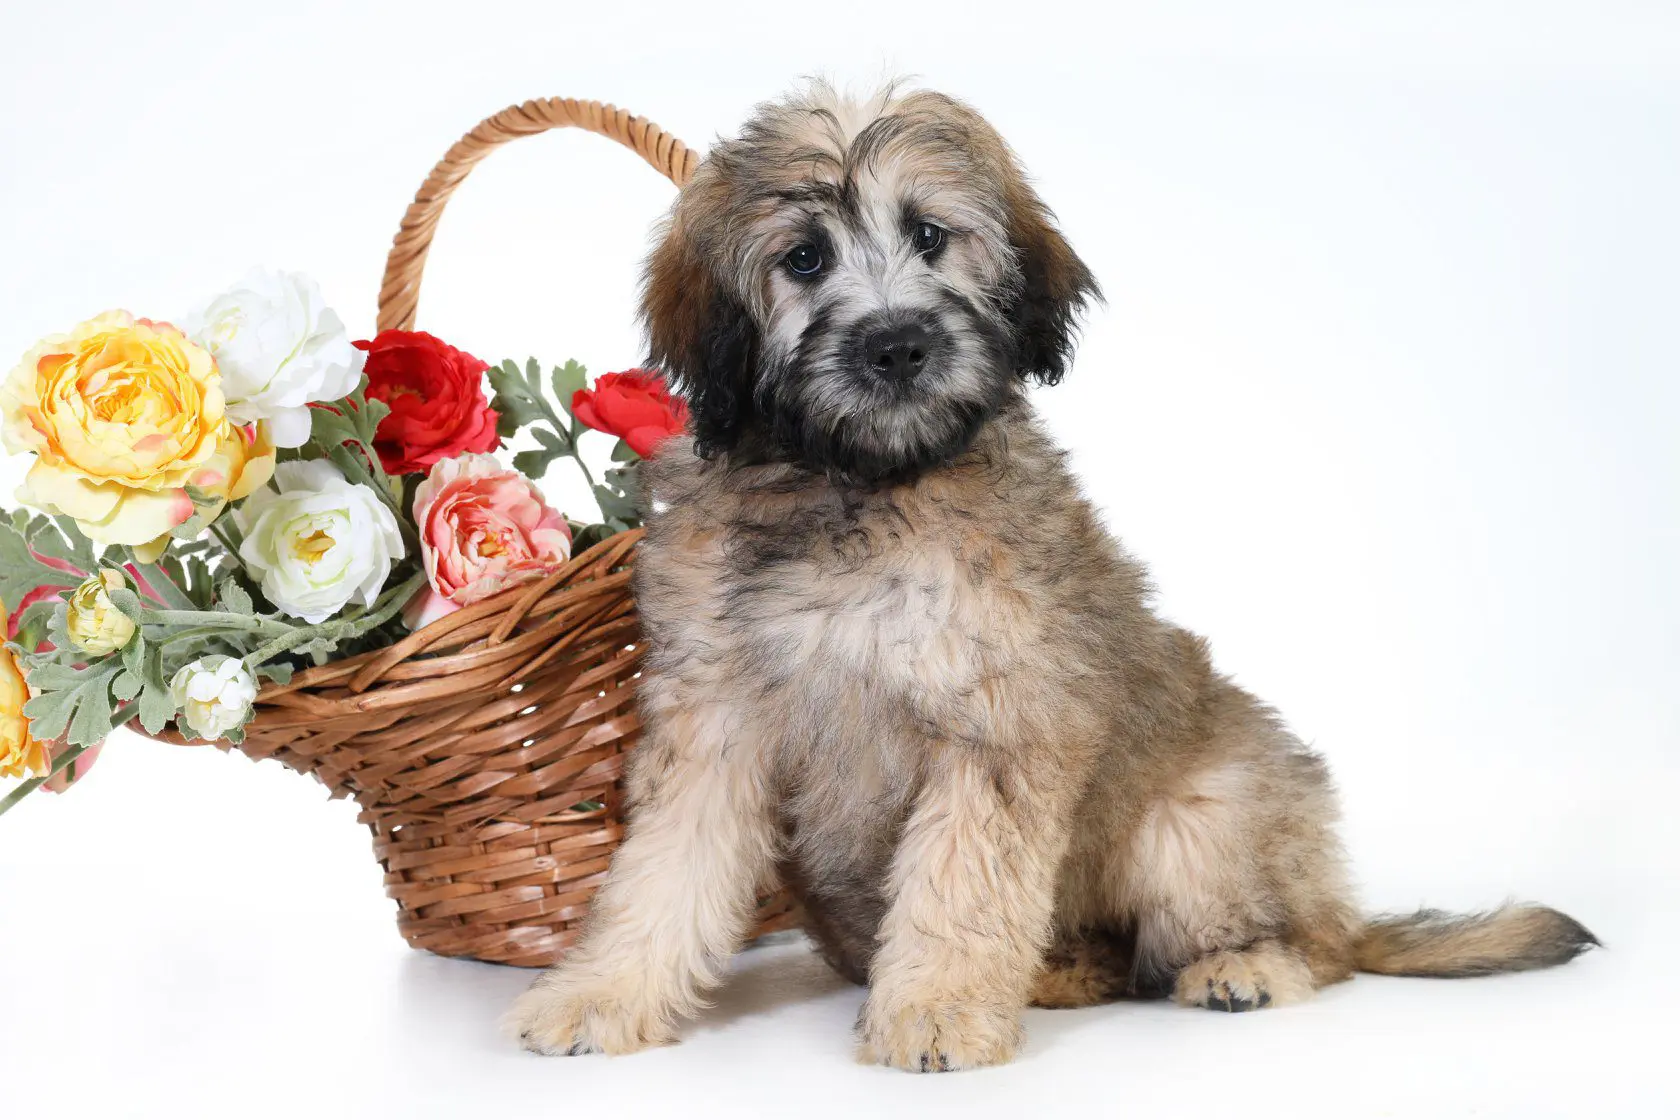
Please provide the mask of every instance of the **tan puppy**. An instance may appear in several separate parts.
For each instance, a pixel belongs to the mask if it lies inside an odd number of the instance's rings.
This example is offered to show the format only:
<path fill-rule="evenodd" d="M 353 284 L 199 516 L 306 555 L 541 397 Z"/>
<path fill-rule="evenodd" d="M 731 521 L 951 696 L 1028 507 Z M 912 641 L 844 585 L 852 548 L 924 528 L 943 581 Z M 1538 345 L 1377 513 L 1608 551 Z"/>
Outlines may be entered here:
<path fill-rule="evenodd" d="M 1268 708 L 1213 670 L 1204 641 L 1152 614 L 1144 571 L 1105 532 L 1026 403 L 1022 383 L 1062 377 L 1078 313 L 1098 289 L 992 127 L 966 106 L 933 92 L 887 93 L 857 103 L 819 86 L 758 110 L 739 138 L 717 146 L 682 193 L 647 270 L 644 306 L 654 360 L 677 378 L 692 403 L 695 446 L 672 446 L 645 470 L 656 512 L 636 568 L 648 653 L 641 691 L 645 736 L 630 762 L 631 826 L 579 944 L 516 1005 L 511 1021 L 527 1047 L 545 1053 L 624 1052 L 672 1040 L 745 936 L 760 886 L 778 874 L 801 893 L 813 937 L 837 970 L 870 988 L 859 1022 L 860 1057 L 918 1071 L 1006 1062 L 1019 1046 L 1024 1005 L 1077 1006 L 1134 994 L 1170 994 L 1182 1003 L 1235 1012 L 1295 1001 L 1358 970 L 1451 977 L 1559 964 L 1596 942 L 1584 927 L 1554 910 L 1526 905 L 1466 918 L 1431 913 L 1369 922 L 1357 910 L 1343 866 L 1327 769 Z"/>

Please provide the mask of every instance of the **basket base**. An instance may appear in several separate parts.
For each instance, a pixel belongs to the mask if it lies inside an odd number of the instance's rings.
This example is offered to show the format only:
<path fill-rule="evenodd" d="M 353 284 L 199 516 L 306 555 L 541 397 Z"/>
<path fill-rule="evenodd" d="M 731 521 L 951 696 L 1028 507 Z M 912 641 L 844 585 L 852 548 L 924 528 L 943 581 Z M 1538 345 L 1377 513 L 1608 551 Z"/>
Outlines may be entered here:
<path fill-rule="evenodd" d="M 377 814 L 362 814 L 374 834 L 375 855 L 386 869 L 386 892 L 399 906 L 398 929 L 410 946 L 441 955 L 526 967 L 547 967 L 555 963 L 580 934 L 590 899 L 602 881 L 623 829 L 604 809 L 567 815 L 577 819 L 530 825 L 504 821 L 468 830 L 441 824 L 385 826 Z M 778 890 L 761 901 L 752 937 L 798 928 L 798 905 L 786 890 Z"/>

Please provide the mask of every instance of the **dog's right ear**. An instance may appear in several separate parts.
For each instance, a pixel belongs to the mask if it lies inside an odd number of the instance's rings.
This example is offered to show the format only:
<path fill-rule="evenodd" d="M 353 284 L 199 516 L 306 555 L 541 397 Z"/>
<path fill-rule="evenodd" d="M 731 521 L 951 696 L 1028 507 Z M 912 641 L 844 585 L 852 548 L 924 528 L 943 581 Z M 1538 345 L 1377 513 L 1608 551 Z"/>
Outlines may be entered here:
<path fill-rule="evenodd" d="M 1096 279 L 1059 230 L 1048 209 L 1011 159 L 1005 178 L 1009 217 L 1009 239 L 1017 254 L 1021 272 L 1021 285 L 1008 310 L 1016 341 L 1019 374 L 1053 386 L 1060 381 L 1073 353 L 1079 317 L 1090 301 L 1103 299 Z"/>
<path fill-rule="evenodd" d="M 733 447 L 741 437 L 751 403 L 751 379 L 758 346 L 758 331 L 746 307 L 716 280 L 680 210 L 670 222 L 644 270 L 641 315 L 649 337 L 651 364 L 663 371 L 689 404 L 697 454 L 709 459 Z"/>

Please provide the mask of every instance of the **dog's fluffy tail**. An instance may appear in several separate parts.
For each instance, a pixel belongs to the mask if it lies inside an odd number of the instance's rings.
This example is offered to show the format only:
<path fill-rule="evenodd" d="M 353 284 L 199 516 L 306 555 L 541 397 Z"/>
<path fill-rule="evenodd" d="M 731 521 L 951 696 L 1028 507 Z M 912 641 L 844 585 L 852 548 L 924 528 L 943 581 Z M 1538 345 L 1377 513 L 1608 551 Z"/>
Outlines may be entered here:
<path fill-rule="evenodd" d="M 1460 915 L 1425 909 L 1410 915 L 1381 916 L 1371 921 L 1354 943 L 1355 965 L 1361 971 L 1393 975 L 1456 978 L 1541 968 L 1564 963 L 1601 942 L 1582 924 L 1555 909 L 1531 904 L 1508 904 L 1488 913 Z"/>

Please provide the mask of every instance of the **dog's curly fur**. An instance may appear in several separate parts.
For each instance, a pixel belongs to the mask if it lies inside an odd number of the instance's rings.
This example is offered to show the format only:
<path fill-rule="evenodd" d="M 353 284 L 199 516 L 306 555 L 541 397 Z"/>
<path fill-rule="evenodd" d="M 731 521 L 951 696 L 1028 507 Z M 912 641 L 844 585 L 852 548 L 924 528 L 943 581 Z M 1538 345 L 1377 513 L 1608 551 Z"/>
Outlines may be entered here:
<path fill-rule="evenodd" d="M 518 1003 L 511 1021 L 529 1048 L 547 1053 L 622 1052 L 673 1039 L 678 1020 L 695 1012 L 749 925 L 759 887 L 778 875 L 801 894 L 813 939 L 836 969 L 870 989 L 859 1020 L 860 1056 L 912 1070 L 954 1069 L 1006 1061 L 1019 1046 L 1024 1005 L 1079 1006 L 1129 995 L 1172 995 L 1180 1002 L 1232 1012 L 1295 1001 L 1358 970 L 1452 976 L 1559 964 L 1595 941 L 1580 924 L 1546 907 L 1513 906 L 1482 916 L 1363 919 L 1346 882 L 1327 768 L 1270 710 L 1213 669 L 1204 640 L 1155 616 L 1144 571 L 1107 534 L 1026 402 L 1022 383 L 1062 376 L 1080 309 L 1097 289 L 995 131 L 965 105 L 927 91 L 850 101 L 820 85 L 758 111 L 739 138 L 717 146 L 682 194 L 648 268 L 644 307 L 655 359 L 677 378 L 694 408 L 694 448 L 672 445 L 644 469 L 654 508 L 636 577 L 648 651 L 641 691 L 645 736 L 630 762 L 631 825 L 580 943 Z M 860 340 L 909 320 L 925 332 L 927 361 L 908 383 L 884 380 Z M 823 265 L 813 276 L 788 268 L 794 246 L 810 246 Z"/>

